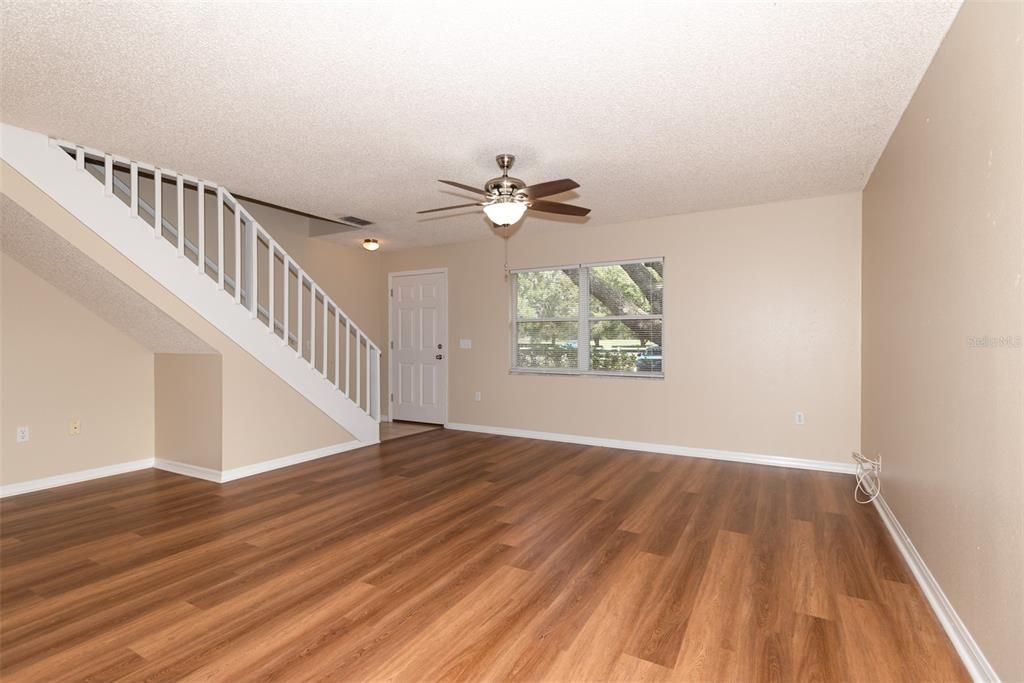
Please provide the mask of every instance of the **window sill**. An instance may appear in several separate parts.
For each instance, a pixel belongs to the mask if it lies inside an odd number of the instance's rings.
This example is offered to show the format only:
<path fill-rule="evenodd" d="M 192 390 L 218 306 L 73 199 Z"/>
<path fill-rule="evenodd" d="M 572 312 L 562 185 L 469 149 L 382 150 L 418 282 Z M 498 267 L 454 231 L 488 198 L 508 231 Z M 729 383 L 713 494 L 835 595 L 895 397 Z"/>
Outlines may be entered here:
<path fill-rule="evenodd" d="M 665 375 L 663 372 L 659 373 L 650 372 L 646 373 L 601 371 L 582 371 L 576 370 L 542 369 L 511 368 L 508 374 L 515 375 L 547 375 L 560 376 L 605 378 L 609 377 L 646 380 L 665 380 Z"/>

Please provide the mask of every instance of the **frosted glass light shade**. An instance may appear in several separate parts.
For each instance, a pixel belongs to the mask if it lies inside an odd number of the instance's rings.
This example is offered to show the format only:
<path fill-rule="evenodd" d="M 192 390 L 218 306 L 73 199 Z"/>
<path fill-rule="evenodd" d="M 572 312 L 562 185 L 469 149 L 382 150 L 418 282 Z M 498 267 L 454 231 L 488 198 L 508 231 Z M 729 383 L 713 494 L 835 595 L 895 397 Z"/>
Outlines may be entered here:
<path fill-rule="evenodd" d="M 526 203 L 510 198 L 502 198 L 493 203 L 484 206 L 483 210 L 492 223 L 499 227 L 507 227 L 519 221 L 523 216 L 528 207 Z"/>

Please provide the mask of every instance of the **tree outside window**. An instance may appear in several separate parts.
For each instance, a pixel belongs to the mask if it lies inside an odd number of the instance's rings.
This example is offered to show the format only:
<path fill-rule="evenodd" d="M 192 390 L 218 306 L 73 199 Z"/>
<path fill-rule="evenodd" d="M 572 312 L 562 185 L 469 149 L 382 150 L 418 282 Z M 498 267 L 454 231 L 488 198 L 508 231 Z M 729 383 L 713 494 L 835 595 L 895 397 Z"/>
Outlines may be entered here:
<path fill-rule="evenodd" d="M 515 299 L 513 370 L 648 375 L 661 375 L 663 371 L 662 344 L 664 279 L 662 258 L 643 261 L 585 265 L 515 272 L 513 283 Z"/>

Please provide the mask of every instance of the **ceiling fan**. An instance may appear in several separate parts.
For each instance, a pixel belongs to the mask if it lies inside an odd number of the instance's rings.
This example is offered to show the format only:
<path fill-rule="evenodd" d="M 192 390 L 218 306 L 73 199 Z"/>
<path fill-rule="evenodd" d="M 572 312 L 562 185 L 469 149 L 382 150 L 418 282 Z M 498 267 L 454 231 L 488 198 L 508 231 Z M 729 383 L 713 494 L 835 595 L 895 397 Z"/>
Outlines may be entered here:
<path fill-rule="evenodd" d="M 439 180 L 439 182 L 482 196 L 481 201 L 426 210 L 416 212 L 422 214 L 481 205 L 484 212 L 496 227 L 507 227 L 519 221 L 528 209 L 538 211 L 573 216 L 587 216 L 591 209 L 558 202 L 544 200 L 543 198 L 578 188 L 579 184 L 570 179 L 555 180 L 528 186 L 521 180 L 507 175 L 515 160 L 512 154 L 501 154 L 496 157 L 496 161 L 502 172 L 502 176 L 488 180 L 483 189 L 448 180 Z"/>

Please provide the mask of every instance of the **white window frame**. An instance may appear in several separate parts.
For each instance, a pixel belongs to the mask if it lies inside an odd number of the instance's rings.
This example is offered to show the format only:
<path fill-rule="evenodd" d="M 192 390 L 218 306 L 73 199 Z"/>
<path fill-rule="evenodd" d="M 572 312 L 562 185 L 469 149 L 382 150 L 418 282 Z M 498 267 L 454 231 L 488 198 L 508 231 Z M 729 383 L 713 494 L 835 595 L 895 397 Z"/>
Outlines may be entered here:
<path fill-rule="evenodd" d="M 636 372 L 590 369 L 590 310 L 589 267 L 615 266 L 661 262 L 664 271 L 665 257 L 646 258 L 546 266 L 510 270 L 511 277 L 510 352 L 510 374 L 543 374 L 556 375 L 622 377 L 637 379 L 665 379 L 665 361 L 662 357 L 662 372 Z M 518 315 L 518 274 L 523 273 L 549 271 L 562 269 L 578 269 L 580 299 L 577 317 L 549 317 L 520 319 Z M 518 322 L 577 322 L 577 368 L 525 368 L 516 366 L 518 347 Z M 649 319 L 662 321 L 662 350 L 665 346 L 664 301 L 661 314 L 610 316 L 599 316 L 596 320 L 640 320 Z"/>

